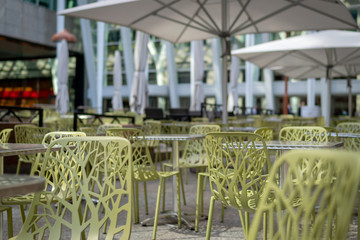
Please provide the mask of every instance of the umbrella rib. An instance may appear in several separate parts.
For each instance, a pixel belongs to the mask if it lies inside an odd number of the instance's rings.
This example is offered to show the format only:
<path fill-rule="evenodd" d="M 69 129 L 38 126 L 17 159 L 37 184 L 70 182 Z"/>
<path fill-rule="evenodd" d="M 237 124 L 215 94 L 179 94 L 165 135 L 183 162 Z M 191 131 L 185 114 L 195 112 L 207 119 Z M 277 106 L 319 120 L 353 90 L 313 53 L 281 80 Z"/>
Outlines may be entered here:
<path fill-rule="evenodd" d="M 253 23 L 253 21 L 251 17 L 250 18 L 250 14 L 246 11 L 246 9 L 250 2 L 250 0 L 247 1 L 245 5 L 240 1 L 242 0 L 237 0 L 239 4 L 239 6 L 240 4 L 242 8 L 241 10 L 236 17 L 233 22 L 230 26 L 229 28 L 229 32 L 231 32 L 231 30 L 234 26 L 243 13 L 244 13 L 244 11 L 248 18 L 248 21 L 245 22 L 249 22 L 249 21 L 253 24 L 256 29 L 257 33 L 259 31 L 257 26 L 254 24 Z"/>
<path fill-rule="evenodd" d="M 355 24 L 353 24 L 346 21 L 342 19 L 328 13 L 326 13 L 317 9 L 312 8 L 306 5 L 299 3 L 299 5 L 303 7 L 318 13 L 330 18 L 331 18 L 338 21 L 348 25 L 357 29 L 360 28 Z"/>
<path fill-rule="evenodd" d="M 237 32 L 239 32 L 249 27 L 257 24 L 264 21 L 269 18 L 282 12 L 297 5 L 302 1 L 305 1 L 303 0 L 297 0 L 299 1 L 290 4 L 271 13 L 255 21 L 253 21 L 249 24 L 245 25 L 245 23 L 244 23 L 240 25 L 231 32 L 231 34 L 233 34 Z"/>
<path fill-rule="evenodd" d="M 186 29 L 186 28 L 190 27 L 194 29 L 208 33 L 209 32 L 215 35 L 218 35 L 219 30 L 215 29 L 213 29 L 211 25 L 206 21 L 199 16 L 198 17 L 204 22 L 202 23 L 194 19 L 200 10 L 201 9 L 205 10 L 204 11 L 209 17 L 212 20 L 211 18 L 204 8 L 202 8 L 202 4 L 200 3 L 199 2 L 200 7 L 191 18 L 183 13 L 174 8 L 164 4 L 164 3 L 158 0 L 155 1 L 164 6 L 164 8 L 167 8 L 178 14 L 183 17 L 189 20 L 189 22 L 187 23 L 183 22 L 158 14 L 158 10 L 153 12 L 152 14 L 164 19 L 177 23 L 184 26 L 184 28 L 180 34 L 175 42 L 177 42 L 179 38 L 183 35 Z M 204 28 L 197 27 L 190 24 L 193 23 L 197 24 Z"/>
<path fill-rule="evenodd" d="M 357 48 L 357 49 L 353 51 L 348 55 L 343 58 L 336 63 L 336 65 L 343 65 L 347 64 L 343 62 L 354 60 L 352 59 L 356 59 L 360 57 L 359 55 L 353 56 L 356 54 L 360 51 L 360 48 Z"/>
<path fill-rule="evenodd" d="M 157 15 L 157 12 L 167 8 L 172 5 L 180 1 L 181 0 L 175 0 L 170 3 L 166 4 L 162 3 L 164 2 L 158 2 L 160 1 L 156 0 L 158 3 L 162 5 L 163 6 L 143 16 L 142 17 L 135 20 L 128 25 L 131 26 L 149 17 L 149 16 L 156 15 Z"/>

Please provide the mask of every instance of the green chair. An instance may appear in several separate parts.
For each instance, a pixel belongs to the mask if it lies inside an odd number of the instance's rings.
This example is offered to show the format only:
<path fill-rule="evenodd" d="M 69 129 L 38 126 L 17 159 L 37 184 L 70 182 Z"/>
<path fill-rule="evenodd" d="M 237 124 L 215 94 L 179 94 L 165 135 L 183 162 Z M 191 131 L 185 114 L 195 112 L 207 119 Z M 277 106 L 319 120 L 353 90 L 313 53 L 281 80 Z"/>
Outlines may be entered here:
<path fill-rule="evenodd" d="M 85 133 L 87 137 L 88 136 L 96 136 L 97 134 L 97 129 L 93 127 L 80 127 L 80 131 Z"/>
<path fill-rule="evenodd" d="M 342 122 L 344 123 L 339 123 L 336 127 L 336 129 L 339 131 L 337 132 L 348 133 L 360 133 L 360 122 Z M 360 138 L 344 138 L 344 146 L 345 150 L 359 152 L 360 150 Z"/>
<path fill-rule="evenodd" d="M 129 239 L 131 231 L 132 181 L 131 146 L 127 139 L 115 137 L 70 137 L 55 140 L 50 144 L 41 167 L 40 176 L 46 177 L 46 185 L 45 190 L 35 194 L 26 219 L 19 233 L 15 239 L 64 239 L 63 233 L 67 232 L 71 239 Z M 90 175 L 83 174 L 90 160 L 98 167 L 91 169 Z M 61 147 L 61 151 L 53 152 L 50 148 L 56 145 Z M 68 213 L 72 213 L 70 218 L 63 217 Z"/>
<path fill-rule="evenodd" d="M 328 142 L 328 134 L 326 129 L 322 127 L 297 126 L 293 126 L 295 127 L 285 127 L 280 130 L 279 136 L 279 140 L 282 141 L 297 141 L 316 142 Z"/>
<path fill-rule="evenodd" d="M 25 206 L 31 203 L 32 200 L 34 196 L 33 194 L 28 194 L 26 195 L 18 196 L 1 199 L 2 204 L 5 205 L 9 205 L 13 206 L 15 205 L 19 205 L 22 222 L 24 222 L 26 217 L 25 214 Z M 81 132 L 75 132 L 55 131 L 57 132 L 52 132 L 45 134 L 41 143 L 44 144 L 49 144 L 53 141 L 60 138 L 71 137 L 85 137 L 86 135 L 85 133 Z M 44 157 L 43 154 L 39 153 L 40 154 L 37 154 L 31 168 L 30 175 L 39 175 L 41 171 L 41 169 L 43 162 Z"/>
<path fill-rule="evenodd" d="M 11 133 L 14 130 L 10 128 L 6 128 L 0 131 L 0 143 L 8 143 Z"/>
<path fill-rule="evenodd" d="M 122 126 L 123 125 L 114 123 L 110 124 L 112 123 L 106 123 L 108 124 L 103 124 L 98 127 L 97 130 L 96 134 L 99 135 L 106 135 L 106 131 L 111 128 L 122 128 Z"/>
<path fill-rule="evenodd" d="M 146 214 L 148 214 L 148 208 L 147 193 L 146 182 L 155 180 L 160 179 L 157 197 L 155 215 L 154 224 L 153 239 L 156 239 L 157 226 L 159 214 L 161 193 L 162 193 L 165 186 L 165 180 L 175 175 L 177 176 L 177 189 L 178 219 L 178 223 L 179 229 L 181 226 L 181 217 L 179 177 L 179 171 L 163 172 L 157 171 L 152 161 L 150 153 L 147 144 L 144 133 L 139 129 L 124 128 L 122 129 L 107 129 L 107 136 L 118 136 L 123 137 L 127 139 L 131 142 L 132 148 L 133 175 L 135 200 L 134 207 L 134 222 L 139 224 L 139 196 L 138 183 L 143 181 L 144 185 L 144 194 Z M 163 203 L 165 199 L 165 192 L 164 190 L 163 199 Z"/>
<path fill-rule="evenodd" d="M 180 179 L 183 196 L 184 205 L 186 205 L 185 193 L 183 184 L 182 175 L 182 169 L 185 169 L 185 181 L 187 184 L 187 170 L 190 168 L 196 168 L 200 170 L 200 172 L 204 172 L 208 165 L 207 160 L 206 151 L 204 141 L 204 139 L 193 139 L 195 140 L 187 141 L 185 144 L 184 150 L 182 155 L 180 159 L 179 158 Z M 220 126 L 213 124 L 203 124 L 191 126 L 189 130 L 189 134 L 206 134 L 212 132 L 220 132 Z M 170 163 L 164 163 L 164 171 L 166 167 L 174 168 L 172 167 L 174 166 Z"/>
<path fill-rule="evenodd" d="M 25 124 L 23 125 L 15 125 L 14 127 L 15 139 L 16 143 L 26 143 L 37 144 L 41 144 L 44 136 L 51 131 L 49 129 L 45 127 L 40 127 L 33 125 Z M 20 174 L 21 167 L 24 163 L 26 164 L 30 164 L 32 165 L 35 161 L 37 155 L 35 154 L 32 154 L 28 155 L 19 155 L 19 157 L 17 165 L 16 174 Z"/>
<path fill-rule="evenodd" d="M 263 190 L 267 180 L 268 172 L 271 167 L 271 163 L 265 141 L 258 135 L 251 133 L 236 132 L 234 133 L 222 133 L 210 133 L 206 135 L 205 142 L 208 159 L 208 173 L 211 191 L 213 195 L 210 201 L 209 213 L 207 226 L 206 239 L 210 239 L 215 201 L 219 201 L 224 206 L 228 206 L 236 209 L 239 213 L 242 226 L 246 237 L 250 224 L 249 213 L 255 212 L 259 205 L 259 201 L 263 196 Z M 201 182 L 198 182 L 198 189 L 202 189 Z M 264 222 L 266 225 L 266 213 L 264 216 Z"/>
<path fill-rule="evenodd" d="M 260 135 L 265 141 L 269 141 L 274 140 L 274 133 L 273 135 L 274 129 L 270 127 L 262 127 L 257 129 L 253 132 L 256 134 Z"/>
<path fill-rule="evenodd" d="M 142 128 L 141 128 L 145 136 L 146 135 L 154 135 L 161 134 L 161 121 L 153 120 L 145 120 L 143 123 Z M 158 140 L 150 140 L 152 141 L 147 141 L 147 146 L 152 149 L 154 149 L 155 155 L 154 163 L 156 168 L 157 163 L 162 161 L 161 157 L 160 146 L 160 141 Z"/>
<path fill-rule="evenodd" d="M 261 232 L 261 219 L 264 213 L 268 214 L 269 218 L 267 227 L 268 239 L 296 239 L 300 240 L 317 239 L 347 239 L 348 230 L 353 211 L 355 199 L 357 192 L 360 179 L 360 159 L 358 155 L 342 151 L 328 150 L 307 150 L 305 151 L 289 151 L 276 160 L 272 168 L 261 199 L 253 219 L 247 239 L 252 240 L 259 239 Z M 284 171 L 286 169 L 282 187 L 278 183 L 278 175 L 280 171 Z M 298 170 L 303 168 L 303 172 Z M 306 164 L 306 168 L 302 167 Z"/>

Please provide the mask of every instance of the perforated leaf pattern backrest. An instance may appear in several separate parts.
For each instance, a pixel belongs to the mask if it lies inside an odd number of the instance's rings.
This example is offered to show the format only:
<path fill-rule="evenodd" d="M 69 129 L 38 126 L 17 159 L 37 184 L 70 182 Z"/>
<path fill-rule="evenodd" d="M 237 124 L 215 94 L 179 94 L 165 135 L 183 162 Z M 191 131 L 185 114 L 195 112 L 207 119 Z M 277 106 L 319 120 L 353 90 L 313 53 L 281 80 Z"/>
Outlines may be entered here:
<path fill-rule="evenodd" d="M 122 128 L 122 125 L 120 124 L 113 124 L 107 123 L 109 124 L 104 124 L 100 125 L 97 129 L 97 134 L 105 135 L 107 130 L 107 129 L 114 128 Z"/>
<path fill-rule="evenodd" d="M 134 167 L 133 169 L 134 173 L 134 177 L 138 180 L 142 181 L 146 181 L 148 178 L 155 179 L 159 176 L 155 168 L 151 157 L 150 152 L 147 146 L 147 141 L 142 130 L 138 129 L 128 128 L 124 128 L 122 129 L 108 129 L 106 134 L 109 136 L 118 136 L 123 137 L 127 139 L 131 142 L 132 150 L 132 159 Z"/>
<path fill-rule="evenodd" d="M 322 127 L 297 126 L 295 127 L 285 127 L 280 130 L 279 136 L 279 140 L 288 141 L 297 141 L 316 142 L 324 142 L 324 143 L 328 142 L 328 134 L 326 130 Z"/>
<path fill-rule="evenodd" d="M 255 214 L 250 230 L 249 239 L 257 239 L 260 235 L 260 230 L 263 213 L 268 212 L 268 239 L 299 239 L 303 240 L 314 239 L 346 239 L 349 225 L 351 219 L 354 206 L 354 201 L 357 194 L 360 177 L 360 159 L 358 155 L 342 151 L 328 150 L 304 150 L 300 151 L 291 151 L 286 153 L 276 160 L 273 166 L 258 209 Z M 278 176 L 281 171 L 285 172 L 282 187 L 278 183 Z"/>
<path fill-rule="evenodd" d="M 273 135 L 274 129 L 270 127 L 261 127 L 263 128 L 259 128 L 254 131 L 254 133 L 260 135 L 265 141 L 269 141 L 273 140 Z"/>
<path fill-rule="evenodd" d="M 64 239 L 63 232 L 73 239 L 108 239 L 128 239 L 131 231 L 132 178 L 131 149 L 129 141 L 123 138 L 115 137 L 94 137 L 74 138 L 70 137 L 56 140 L 50 144 L 49 149 L 56 145 L 61 146 L 61 150 L 57 152 L 47 150 L 40 175 L 45 176 L 48 191 L 36 193 L 25 222 L 19 234 L 18 239 L 59 239 Z M 89 173 L 85 174 L 86 168 L 91 158 L 93 165 Z M 106 228 L 106 234 L 101 233 Z M 64 200 L 64 196 L 71 197 Z"/>
<path fill-rule="evenodd" d="M 229 205 L 237 209 L 242 209 L 248 212 L 254 211 L 257 203 L 263 191 L 264 186 L 271 163 L 267 149 L 264 140 L 258 135 L 252 133 L 228 132 L 226 133 L 211 133 L 207 134 L 205 140 L 208 163 L 209 179 L 211 190 L 216 200 L 220 201 L 225 205 Z"/>
<path fill-rule="evenodd" d="M 14 129 L 8 128 L 4 128 L 6 129 L 1 130 L 0 135 L 0 143 L 8 143 L 10 136 L 10 135 L 13 130 Z"/>
<path fill-rule="evenodd" d="M 336 127 L 339 132 L 350 133 L 360 133 L 360 122 L 345 122 L 343 123 L 339 123 Z M 344 148 L 349 151 L 355 151 L 359 152 L 360 150 L 360 138 L 344 138 Z"/>
<path fill-rule="evenodd" d="M 152 120 L 145 120 L 142 126 L 142 130 L 145 135 L 156 135 L 161 133 L 161 123 L 160 121 Z M 152 141 L 147 141 L 147 145 L 150 147 L 158 146 L 159 145 L 159 141 L 157 140 L 150 140 Z"/>
<path fill-rule="evenodd" d="M 194 139 L 186 142 L 185 145 L 183 154 L 180 160 L 180 164 L 183 163 L 197 165 L 202 165 L 207 164 L 207 161 L 206 150 L 204 142 L 205 142 L 204 138 L 199 138 L 201 139 Z M 189 134 L 206 134 L 212 132 L 220 132 L 220 128 L 221 129 L 219 125 L 211 124 L 200 124 L 202 125 L 197 125 L 191 126 L 189 130 Z"/>

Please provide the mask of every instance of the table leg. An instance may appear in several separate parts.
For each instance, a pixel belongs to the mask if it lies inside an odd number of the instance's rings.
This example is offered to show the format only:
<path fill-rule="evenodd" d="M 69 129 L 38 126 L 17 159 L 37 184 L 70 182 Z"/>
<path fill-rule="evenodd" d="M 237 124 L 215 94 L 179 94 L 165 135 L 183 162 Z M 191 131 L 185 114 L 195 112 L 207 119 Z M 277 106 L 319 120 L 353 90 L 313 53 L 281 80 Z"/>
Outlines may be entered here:
<path fill-rule="evenodd" d="M 4 157 L 2 156 L 0 156 L 0 174 L 3 174 L 4 172 Z"/>

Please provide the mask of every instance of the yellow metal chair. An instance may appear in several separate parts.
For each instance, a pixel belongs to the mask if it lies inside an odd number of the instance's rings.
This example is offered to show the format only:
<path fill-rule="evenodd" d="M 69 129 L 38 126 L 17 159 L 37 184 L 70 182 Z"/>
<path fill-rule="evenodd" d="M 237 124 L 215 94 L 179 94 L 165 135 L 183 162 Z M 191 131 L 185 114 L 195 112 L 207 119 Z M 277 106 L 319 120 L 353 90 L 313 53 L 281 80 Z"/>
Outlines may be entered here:
<path fill-rule="evenodd" d="M 45 127 L 40 127 L 33 125 L 25 124 L 23 125 L 15 125 L 14 127 L 15 139 L 16 143 L 24 143 L 41 144 L 44 136 L 51 131 L 49 129 Z M 32 165 L 35 161 L 37 155 L 35 154 L 32 154 L 28 155 L 19 155 L 19 157 L 17 165 L 16 174 L 20 174 L 21 167 L 24 163 Z"/>
<path fill-rule="evenodd" d="M 45 190 L 35 194 L 26 219 L 16 239 L 63 239 L 62 233 L 67 232 L 72 239 L 125 239 L 129 239 L 131 231 L 132 179 L 131 146 L 127 139 L 116 137 L 96 137 L 74 138 L 70 137 L 55 140 L 50 145 L 42 165 L 40 175 L 46 177 L 46 186 Z M 90 160 L 98 167 L 91 169 L 90 175 L 83 174 Z M 55 152 L 51 151 L 51 147 L 58 145 L 62 150 Z M 66 213 L 72 213 L 69 219 L 64 217 Z M 93 201 L 94 197 L 98 201 Z"/>
<path fill-rule="evenodd" d="M 342 151 L 328 150 L 308 150 L 304 151 L 291 151 L 281 156 L 274 164 L 272 168 L 261 199 L 257 209 L 249 231 L 248 239 L 252 240 L 259 239 L 261 232 L 261 219 L 263 214 L 267 212 L 269 219 L 267 229 L 269 239 L 301 239 L 305 240 L 312 239 L 346 239 L 353 211 L 354 203 L 357 192 L 360 179 L 360 159 L 358 155 Z M 278 183 L 278 175 L 280 171 L 284 171 L 286 169 L 285 176 L 281 187 Z"/>
<path fill-rule="evenodd" d="M 259 128 L 254 131 L 254 133 L 260 135 L 265 141 L 269 141 L 274 140 L 274 129 L 270 127 L 261 127 L 263 128 Z"/>
<path fill-rule="evenodd" d="M 161 121 L 153 120 L 146 120 L 143 122 L 142 129 L 144 135 L 154 135 L 161 134 Z M 160 141 L 158 140 L 150 140 L 152 141 L 147 141 L 147 145 L 149 148 L 153 148 L 155 153 L 155 157 L 154 162 L 156 168 L 157 163 L 162 161 L 160 149 Z"/>
<path fill-rule="evenodd" d="M 175 175 L 177 176 L 177 201 L 179 214 L 178 215 L 178 223 L 179 229 L 181 226 L 181 215 L 180 198 L 179 173 L 178 171 L 164 172 L 157 171 L 152 161 L 150 153 L 147 144 L 144 133 L 139 129 L 124 128 L 122 129 L 107 129 L 107 136 L 118 136 L 123 137 L 127 139 L 131 142 L 132 148 L 133 174 L 133 178 L 135 186 L 134 189 L 135 200 L 134 207 L 134 222 L 139 224 L 139 196 L 138 183 L 143 181 L 144 185 L 144 193 L 146 214 L 148 214 L 148 206 L 147 195 L 146 182 L 155 180 L 160 179 L 159 185 L 156 206 L 154 224 L 153 239 L 156 239 L 156 235 L 160 204 L 161 193 L 165 186 L 165 181 L 166 179 Z M 163 202 L 165 201 L 165 191 L 163 194 Z"/>
<path fill-rule="evenodd" d="M 6 128 L 0 131 L 0 143 L 8 143 L 11 133 L 14 130 L 10 128 Z"/>
<path fill-rule="evenodd" d="M 326 129 L 322 127 L 297 126 L 293 127 L 285 127 L 280 130 L 279 136 L 279 140 L 282 141 L 297 141 L 316 142 L 328 142 L 328 134 Z"/>
<path fill-rule="evenodd" d="M 80 127 L 80 131 L 85 133 L 87 137 L 88 136 L 96 136 L 97 134 L 97 129 L 93 127 Z"/>
<path fill-rule="evenodd" d="M 255 211 L 259 205 L 259 201 L 263 196 L 263 190 L 268 176 L 268 172 L 271 166 L 271 162 L 269 156 L 264 140 L 258 135 L 251 133 L 246 133 L 238 132 L 236 133 L 210 133 L 206 135 L 205 141 L 208 160 L 208 173 L 212 196 L 210 202 L 206 239 L 210 239 L 215 201 L 219 201 L 224 206 L 229 206 L 239 211 L 240 219 L 246 237 L 250 225 L 249 220 L 249 213 Z M 266 214 L 264 217 L 264 223 L 266 223 Z M 198 190 L 203 187 L 198 185 Z"/>
<path fill-rule="evenodd" d="M 350 133 L 360 133 L 360 122 L 342 122 L 344 123 L 339 123 L 336 127 L 336 128 L 339 132 Z M 349 151 L 354 151 L 359 152 L 360 150 L 360 138 L 344 138 L 344 148 Z"/>
<path fill-rule="evenodd" d="M 185 181 L 187 184 L 187 170 L 190 168 L 196 168 L 203 172 L 204 172 L 208 164 L 207 161 L 206 151 L 204 141 L 204 139 L 195 139 L 187 142 L 185 144 L 184 150 L 182 155 L 179 160 L 180 178 L 181 187 L 183 196 L 184 205 L 186 205 L 185 191 L 184 190 L 182 175 L 182 169 L 185 169 Z M 212 132 L 220 132 L 220 126 L 213 124 L 203 124 L 191 126 L 189 130 L 189 134 L 206 134 Z M 170 163 L 164 163 L 164 169 L 167 167 L 173 168 L 173 165 Z"/>
<path fill-rule="evenodd" d="M 122 128 L 122 125 L 120 124 L 112 123 L 114 124 L 108 123 L 107 124 L 103 124 L 98 127 L 97 130 L 96 134 L 99 135 L 106 135 L 106 131 L 111 128 Z"/>
<path fill-rule="evenodd" d="M 19 205 L 22 222 L 26 221 L 25 220 L 25 206 L 31 203 L 32 200 L 34 196 L 33 194 L 28 194 L 26 195 L 18 196 L 1 199 L 2 204 L 5 205 Z M 43 136 L 42 144 L 49 144 L 53 141 L 60 138 L 71 137 L 85 137 L 86 135 L 85 133 L 81 132 L 72 132 L 59 131 L 55 132 L 46 133 L 44 137 Z M 32 166 L 30 173 L 31 176 L 40 174 L 43 161 L 44 157 L 43 154 L 37 154 L 33 163 Z"/>

